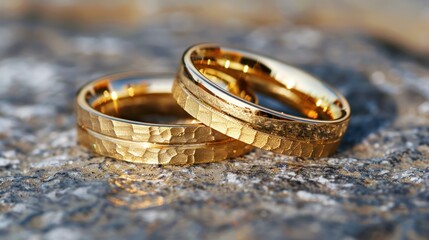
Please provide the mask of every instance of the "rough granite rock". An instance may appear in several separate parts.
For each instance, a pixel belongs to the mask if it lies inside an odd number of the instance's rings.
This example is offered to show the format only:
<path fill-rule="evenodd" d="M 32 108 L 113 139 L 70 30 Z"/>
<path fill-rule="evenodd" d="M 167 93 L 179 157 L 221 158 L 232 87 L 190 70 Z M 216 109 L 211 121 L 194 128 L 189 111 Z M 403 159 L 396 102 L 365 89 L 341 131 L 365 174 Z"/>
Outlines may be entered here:
<path fill-rule="evenodd" d="M 51 24 L 22 21 L 2 21 L 0 28 L 0 238 L 15 239 L 122 239 L 126 237 L 133 239 L 315 239 L 426 239 L 429 235 L 429 60 L 415 57 L 362 34 L 350 32 L 332 32 L 309 27 L 293 26 L 284 27 L 265 25 L 252 27 L 226 23 L 216 27 L 200 18 L 196 23 L 188 15 L 180 15 L 177 20 L 195 24 L 193 28 L 184 27 L 164 18 L 156 18 L 137 31 L 129 32 L 117 30 L 81 31 Z M 75 90 L 85 82 L 99 76 L 118 71 L 139 70 L 150 72 L 174 72 L 181 54 L 189 44 L 206 41 L 224 43 L 256 51 L 301 67 L 334 85 L 346 96 L 352 106 L 352 116 L 349 129 L 336 155 L 323 159 L 304 159 L 278 155 L 258 149 L 240 158 L 220 163 L 182 167 L 135 165 L 95 155 L 76 145 L 73 109 Z"/>

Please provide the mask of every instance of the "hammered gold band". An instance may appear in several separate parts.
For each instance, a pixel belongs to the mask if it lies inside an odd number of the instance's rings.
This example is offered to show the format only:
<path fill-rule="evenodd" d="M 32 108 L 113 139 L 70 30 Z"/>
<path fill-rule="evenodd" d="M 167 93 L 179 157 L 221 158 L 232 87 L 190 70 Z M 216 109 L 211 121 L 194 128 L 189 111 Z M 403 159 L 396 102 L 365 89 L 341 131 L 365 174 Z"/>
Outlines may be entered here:
<path fill-rule="evenodd" d="M 312 76 L 300 70 L 270 58 L 247 52 L 234 49 L 221 47 L 215 44 L 201 44 L 192 47 L 185 51 L 173 88 L 173 95 L 179 105 L 192 116 L 208 126 L 226 135 L 256 147 L 283 154 L 305 157 L 323 157 L 334 153 L 347 127 L 350 115 L 350 108 L 348 102 L 338 91 Z M 299 117 L 259 105 L 251 99 L 232 92 L 226 87 L 219 85 L 217 79 L 222 79 L 224 74 L 235 79 L 243 85 L 248 84 L 249 88 L 269 96 L 297 110 L 305 116 Z M 252 95 L 251 91 L 247 90 L 248 95 Z"/>
<path fill-rule="evenodd" d="M 172 78 L 164 76 L 149 76 L 142 73 L 133 72 L 106 76 L 89 83 L 80 89 L 77 96 L 76 109 L 78 140 L 80 144 L 102 155 L 126 161 L 153 164 L 188 164 L 214 162 L 241 155 L 251 150 L 251 146 L 228 137 L 194 120 L 178 106 L 171 95 Z M 151 120 L 155 120 L 166 119 L 164 123 L 151 123 Z M 181 120 L 170 120 L 172 114 Z"/>

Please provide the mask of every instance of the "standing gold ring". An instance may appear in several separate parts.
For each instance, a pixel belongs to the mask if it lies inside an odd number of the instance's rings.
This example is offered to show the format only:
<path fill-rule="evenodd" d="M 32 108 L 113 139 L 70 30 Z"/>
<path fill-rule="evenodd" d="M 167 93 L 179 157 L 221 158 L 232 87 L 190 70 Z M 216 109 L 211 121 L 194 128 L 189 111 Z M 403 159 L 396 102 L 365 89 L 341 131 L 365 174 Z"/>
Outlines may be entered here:
<path fill-rule="evenodd" d="M 303 71 L 270 58 L 244 51 L 222 47 L 216 44 L 200 44 L 187 49 L 183 56 L 173 88 L 173 95 L 180 106 L 192 116 L 208 126 L 228 136 L 259 148 L 287 155 L 306 157 L 323 157 L 334 153 L 348 125 L 350 114 L 350 108 L 348 102 L 338 91 L 307 73 Z M 251 98 L 252 90 L 258 93 L 267 95 L 300 112 L 304 117 L 292 115 L 263 106 L 257 104 L 255 100 Z M 247 95 L 233 92 L 219 83 L 218 79 L 223 79 L 223 75 L 237 80 L 242 86 L 247 84 L 246 91 Z"/>
<path fill-rule="evenodd" d="M 251 150 L 251 146 L 228 137 L 196 121 L 180 108 L 171 96 L 172 77 L 160 76 L 151 76 L 136 72 L 117 74 L 103 77 L 87 84 L 78 91 L 76 102 L 76 113 L 78 140 L 80 144 L 102 155 L 126 161 L 153 164 L 185 164 L 214 162 L 241 155 Z"/>

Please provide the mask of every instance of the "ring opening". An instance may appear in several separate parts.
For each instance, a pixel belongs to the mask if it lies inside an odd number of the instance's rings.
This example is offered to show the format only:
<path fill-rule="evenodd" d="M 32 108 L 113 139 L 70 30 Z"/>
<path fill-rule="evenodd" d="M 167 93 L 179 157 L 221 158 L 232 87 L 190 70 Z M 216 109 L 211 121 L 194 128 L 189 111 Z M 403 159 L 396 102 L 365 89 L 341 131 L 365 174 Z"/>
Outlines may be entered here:
<path fill-rule="evenodd" d="M 193 118 L 179 106 L 170 93 L 149 93 L 149 94 L 120 98 L 115 101 L 106 101 L 101 104 L 93 106 L 96 110 L 110 116 L 133 121 L 146 122 L 161 124 L 185 124 L 200 123 Z"/>
<path fill-rule="evenodd" d="M 168 79 L 143 79 L 140 77 L 125 77 L 116 79 L 107 79 L 99 81 L 85 91 L 84 96 L 86 103 L 95 110 L 111 117 L 132 121 L 159 124 L 178 125 L 199 123 L 178 105 L 171 94 L 171 90 L 172 80 Z"/>
<path fill-rule="evenodd" d="M 344 109 L 341 99 L 335 91 L 331 90 L 331 88 L 316 78 L 298 69 L 268 58 L 218 47 L 205 47 L 196 49 L 191 52 L 191 60 L 195 67 L 211 81 L 210 73 L 215 72 L 221 72 L 227 74 L 238 81 L 245 81 L 249 86 L 249 92 L 254 92 L 262 98 L 259 105 L 275 111 L 281 114 L 300 115 L 310 119 L 327 120 L 334 120 L 342 118 L 348 114 Z M 249 100 L 237 95 L 245 100 Z"/>

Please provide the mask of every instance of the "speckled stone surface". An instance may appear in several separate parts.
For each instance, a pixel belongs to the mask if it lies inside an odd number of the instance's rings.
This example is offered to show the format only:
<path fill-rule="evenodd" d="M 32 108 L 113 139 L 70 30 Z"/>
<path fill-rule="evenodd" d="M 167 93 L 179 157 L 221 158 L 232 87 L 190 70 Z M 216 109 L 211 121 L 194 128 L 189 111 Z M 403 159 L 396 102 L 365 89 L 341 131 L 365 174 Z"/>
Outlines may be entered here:
<path fill-rule="evenodd" d="M 113 29 L 93 31 L 79 31 L 59 25 L 28 21 L 2 21 L 0 28 L 0 239 L 122 239 L 126 237 L 133 239 L 338 239 L 426 239 L 429 235 L 429 60 L 415 57 L 362 34 L 350 32 L 333 32 L 315 28 L 290 25 L 286 27 L 266 25 L 216 24 L 181 14 L 170 17 L 161 16 L 132 31 Z M 225 43 L 265 54 L 301 67 L 334 85 L 346 96 L 352 106 L 352 116 L 349 129 L 336 155 L 329 158 L 314 160 L 288 157 L 257 150 L 240 158 L 221 163 L 181 167 L 170 166 L 162 167 L 130 164 L 95 155 L 77 146 L 74 126 L 73 103 L 76 89 L 90 79 L 116 71 L 137 70 L 152 72 L 174 72 L 181 54 L 189 44 L 206 41 Z"/>

